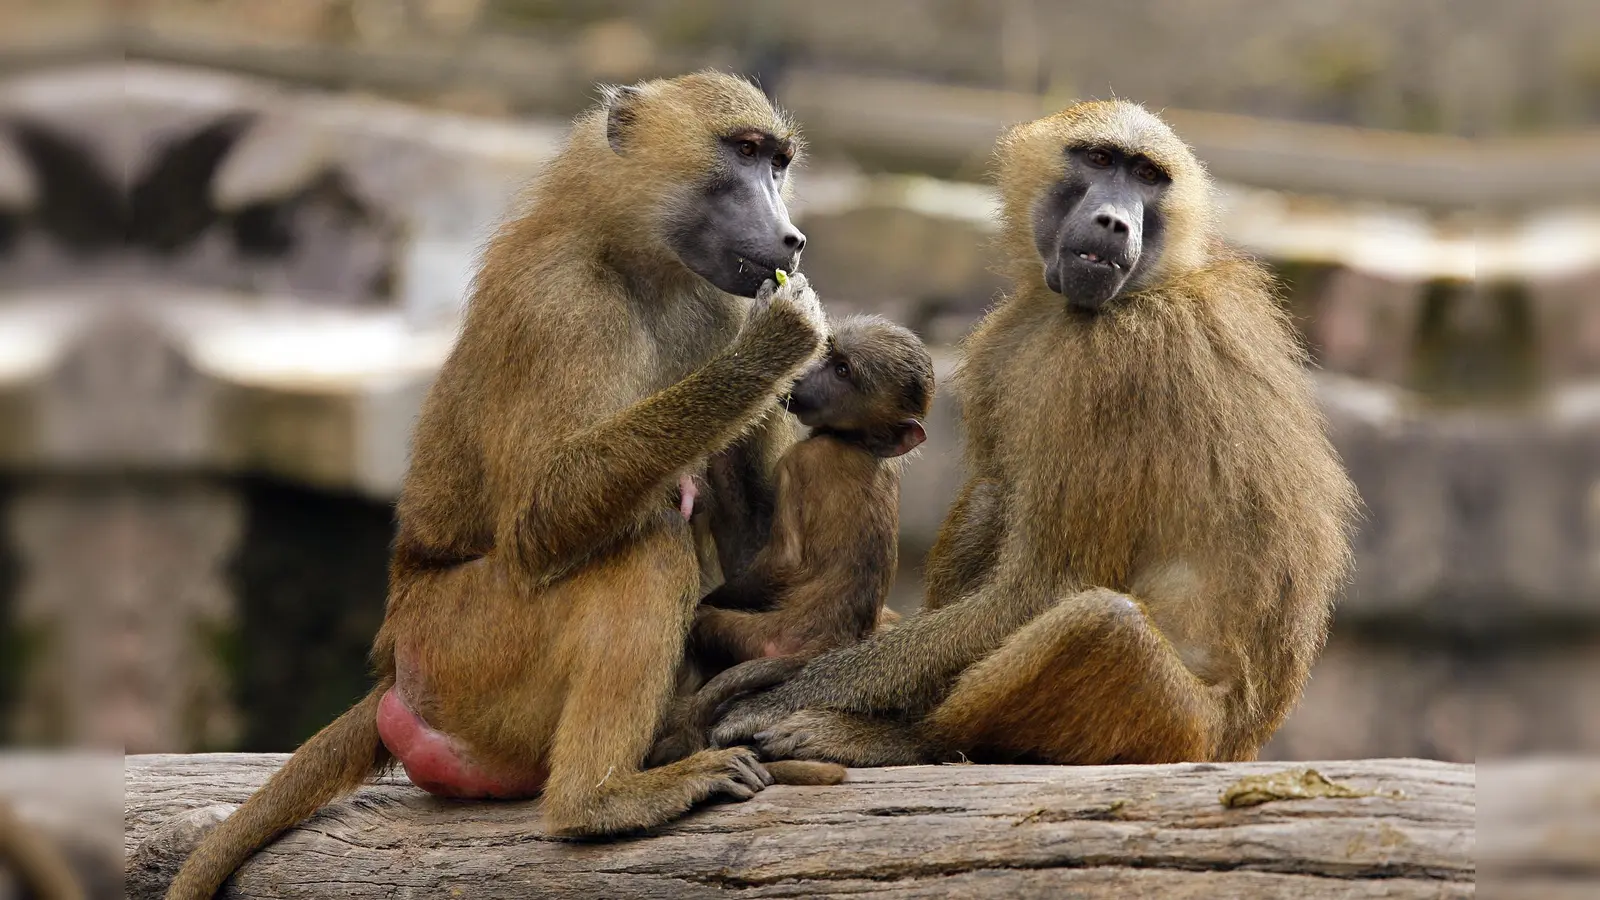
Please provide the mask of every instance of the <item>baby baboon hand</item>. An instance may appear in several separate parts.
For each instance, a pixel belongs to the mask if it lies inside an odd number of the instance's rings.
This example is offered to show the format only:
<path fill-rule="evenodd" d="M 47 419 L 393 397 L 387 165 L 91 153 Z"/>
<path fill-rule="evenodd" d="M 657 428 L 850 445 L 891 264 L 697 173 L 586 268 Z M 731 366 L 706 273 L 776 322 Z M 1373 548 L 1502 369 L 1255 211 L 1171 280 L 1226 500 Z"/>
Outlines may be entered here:
<path fill-rule="evenodd" d="M 827 333 L 827 323 L 825 313 L 816 294 L 803 274 L 795 273 L 787 276 L 786 282 L 780 286 L 775 280 L 767 280 L 758 291 L 752 307 L 749 322 L 752 327 L 764 321 L 775 309 L 782 307 L 792 310 L 811 329 L 819 348 Z"/>

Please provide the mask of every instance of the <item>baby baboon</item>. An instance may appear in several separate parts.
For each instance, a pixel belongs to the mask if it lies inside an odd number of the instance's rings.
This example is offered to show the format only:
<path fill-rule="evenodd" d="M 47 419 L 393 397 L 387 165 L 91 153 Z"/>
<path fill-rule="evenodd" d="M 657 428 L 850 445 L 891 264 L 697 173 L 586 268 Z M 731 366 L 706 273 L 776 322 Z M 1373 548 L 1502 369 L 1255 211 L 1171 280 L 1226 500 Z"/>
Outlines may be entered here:
<path fill-rule="evenodd" d="M 402 495 L 385 620 L 372 649 L 378 681 L 369 696 L 303 745 L 269 782 L 207 837 L 174 881 L 169 898 L 207 899 L 256 847 L 397 759 L 416 785 L 452 798 L 541 796 L 545 826 L 557 833 L 606 834 L 653 826 L 712 796 L 747 799 L 771 780 L 750 749 L 707 750 L 647 772 L 641 769 L 669 697 L 699 596 L 704 563 L 682 486 L 740 436 L 746 461 L 778 458 L 768 442 L 793 441 L 775 402 L 822 351 L 825 322 L 815 295 L 800 275 L 774 285 L 776 269 L 793 270 L 805 240 L 786 215 L 787 171 L 799 148 L 795 128 L 749 82 L 707 73 L 606 91 L 604 104 L 576 120 L 568 145 L 542 172 L 528 213 L 504 225 L 485 255 L 459 339 L 425 402 Z M 742 471 L 744 491 L 761 491 L 759 464 Z"/>
<path fill-rule="evenodd" d="M 1294 705 L 1326 635 L 1332 597 L 1347 572 L 1354 492 L 1325 435 L 1299 348 L 1263 267 L 1224 248 L 1216 231 L 1210 181 L 1190 150 L 1156 117 L 1134 103 L 1084 103 L 1013 130 L 999 143 L 998 168 L 1003 207 L 1002 250 L 1014 288 L 967 339 L 957 385 L 963 408 L 969 482 L 954 504 L 927 569 L 932 593 L 922 612 L 857 645 L 822 655 L 781 687 L 736 702 L 712 732 L 717 745 L 754 741 L 768 757 L 831 760 L 859 766 L 954 758 L 1088 764 L 1252 759 Z"/>
<path fill-rule="evenodd" d="M 770 539 L 746 572 L 728 581 L 703 599 L 690 634 L 689 659 L 703 676 L 714 676 L 687 705 L 687 727 L 702 735 L 716 706 L 742 692 L 770 686 L 817 654 L 861 640 L 885 618 L 897 618 L 883 607 L 898 565 L 899 458 L 921 444 L 926 436 L 921 421 L 930 407 L 935 384 L 931 358 L 914 333 L 877 316 L 855 316 L 837 324 L 824 355 L 795 385 L 785 404 L 812 433 L 782 456 L 777 472 L 776 510 Z"/>

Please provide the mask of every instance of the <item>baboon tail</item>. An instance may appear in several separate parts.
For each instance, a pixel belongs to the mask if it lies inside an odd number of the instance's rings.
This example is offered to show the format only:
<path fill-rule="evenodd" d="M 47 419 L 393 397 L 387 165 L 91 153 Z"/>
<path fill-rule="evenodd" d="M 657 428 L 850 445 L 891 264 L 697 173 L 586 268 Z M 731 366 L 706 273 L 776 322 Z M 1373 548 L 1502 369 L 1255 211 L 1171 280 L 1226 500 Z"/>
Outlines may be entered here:
<path fill-rule="evenodd" d="M 306 818 L 327 803 L 359 787 L 391 759 L 378 733 L 377 720 L 378 703 L 393 681 L 386 677 L 361 701 L 304 743 L 261 789 L 209 833 L 184 864 L 166 893 L 166 900 L 210 900 L 231 874 L 263 844 Z"/>

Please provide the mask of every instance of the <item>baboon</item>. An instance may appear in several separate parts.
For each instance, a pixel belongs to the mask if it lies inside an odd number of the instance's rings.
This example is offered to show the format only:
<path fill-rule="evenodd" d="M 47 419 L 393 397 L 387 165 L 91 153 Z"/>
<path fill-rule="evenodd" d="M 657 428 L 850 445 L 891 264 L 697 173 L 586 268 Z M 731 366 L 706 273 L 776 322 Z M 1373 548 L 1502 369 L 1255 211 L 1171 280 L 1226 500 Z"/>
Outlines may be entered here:
<path fill-rule="evenodd" d="M 932 359 L 913 332 L 875 316 L 856 316 L 839 323 L 832 331 L 824 356 L 796 382 L 785 404 L 812 433 L 785 453 L 777 470 L 776 512 L 770 539 L 750 568 L 703 598 L 690 634 L 690 653 L 709 675 L 746 660 L 772 656 L 810 657 L 860 639 L 873 629 L 893 581 L 898 562 L 899 459 L 926 440 L 923 424 L 933 396 Z"/>
<path fill-rule="evenodd" d="M 740 693 L 773 685 L 819 653 L 861 640 L 885 619 L 885 602 L 898 565 L 900 459 L 927 439 L 922 423 L 931 404 L 935 380 L 931 358 L 915 334 L 878 316 L 855 316 L 835 325 L 822 358 L 798 380 L 784 404 L 812 434 L 784 454 L 777 469 L 776 511 L 769 541 L 745 572 L 720 586 L 701 601 L 689 639 L 688 660 L 700 677 L 716 676 L 697 692 L 687 696 L 669 718 L 667 746 L 658 745 L 654 759 L 675 758 L 704 745 L 704 733 L 717 706 Z"/>
<path fill-rule="evenodd" d="M 1000 249 L 1014 288 L 968 337 L 956 382 L 963 410 L 969 480 L 948 515 L 928 567 L 931 592 L 923 611 L 865 642 L 820 656 L 784 685 L 734 703 L 712 732 L 715 745 L 754 741 L 766 756 L 876 765 L 953 759 L 1090 764 L 1252 759 L 1293 706 L 1325 639 L 1333 595 L 1348 571 L 1354 491 L 1326 437 L 1299 347 L 1263 267 L 1223 247 L 1214 222 L 1210 181 L 1193 154 L 1161 120 L 1134 103 L 1088 102 L 1011 130 L 999 143 L 996 166 L 1003 207 Z"/>
<path fill-rule="evenodd" d="M 210 834 L 181 870 L 169 898 L 207 899 L 256 847 L 397 760 L 416 785 L 436 794 L 461 798 L 542 796 L 543 824 L 555 834 L 610 834 L 663 823 L 711 796 L 747 799 L 771 780 L 749 748 L 707 750 L 654 770 L 641 769 L 669 696 L 703 581 L 693 488 L 709 457 L 738 440 L 752 469 L 794 440 L 776 401 L 822 351 L 826 323 L 815 294 L 799 274 L 776 286 L 776 270 L 793 269 L 805 242 L 786 214 L 787 172 L 800 147 L 796 127 L 748 82 L 722 74 L 704 73 L 606 90 L 601 105 L 576 120 L 566 148 L 547 165 L 532 191 L 529 212 L 503 225 L 488 249 L 474 285 L 461 334 L 425 401 L 398 509 L 386 613 L 372 652 L 378 683 L 366 697 L 303 745 L 268 783 Z"/>

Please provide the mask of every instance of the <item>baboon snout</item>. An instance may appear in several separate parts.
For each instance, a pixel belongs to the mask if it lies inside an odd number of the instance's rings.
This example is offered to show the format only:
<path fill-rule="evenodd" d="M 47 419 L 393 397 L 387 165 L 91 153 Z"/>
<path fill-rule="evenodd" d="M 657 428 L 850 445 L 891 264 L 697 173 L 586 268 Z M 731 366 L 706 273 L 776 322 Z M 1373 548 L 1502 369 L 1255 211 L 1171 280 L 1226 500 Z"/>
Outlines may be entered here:
<path fill-rule="evenodd" d="M 1077 227 L 1069 227 L 1063 241 L 1063 250 L 1076 256 L 1085 263 L 1108 266 L 1115 270 L 1125 273 L 1135 265 L 1141 252 L 1141 227 L 1135 211 L 1124 205 L 1107 202 L 1086 210 Z"/>
<path fill-rule="evenodd" d="M 1123 211 L 1110 204 L 1104 204 L 1096 212 L 1093 217 L 1095 224 L 1117 236 L 1126 237 L 1130 232 L 1130 225 L 1128 219 Z"/>
<path fill-rule="evenodd" d="M 800 254 L 806 243 L 806 235 L 784 219 L 779 222 L 774 234 L 760 251 L 759 259 L 761 263 L 772 268 L 780 268 L 791 272 L 796 268 Z"/>

